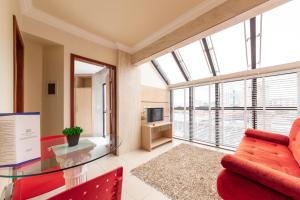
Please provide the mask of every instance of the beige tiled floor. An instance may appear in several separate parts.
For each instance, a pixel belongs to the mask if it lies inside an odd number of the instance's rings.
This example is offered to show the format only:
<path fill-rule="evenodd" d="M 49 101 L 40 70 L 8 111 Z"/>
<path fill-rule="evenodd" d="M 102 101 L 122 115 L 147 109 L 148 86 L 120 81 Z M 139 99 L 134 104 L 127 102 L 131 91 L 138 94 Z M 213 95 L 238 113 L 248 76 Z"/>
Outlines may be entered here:
<path fill-rule="evenodd" d="M 125 154 L 120 156 L 109 156 L 94 162 L 88 165 L 88 179 L 90 179 L 100 175 L 117 167 L 122 166 L 124 170 L 123 185 L 122 196 L 122 200 L 165 200 L 169 199 L 169 198 L 149 185 L 143 182 L 131 174 L 130 171 L 141 164 L 146 162 L 151 159 L 169 150 L 173 147 L 185 141 L 175 140 L 171 143 L 169 143 L 159 147 L 149 152 L 141 150 L 136 150 Z M 44 199 L 65 189 L 60 187 L 59 189 L 33 199 Z M 224 152 L 223 150 L 192 143 L 190 144 L 213 150 Z"/>

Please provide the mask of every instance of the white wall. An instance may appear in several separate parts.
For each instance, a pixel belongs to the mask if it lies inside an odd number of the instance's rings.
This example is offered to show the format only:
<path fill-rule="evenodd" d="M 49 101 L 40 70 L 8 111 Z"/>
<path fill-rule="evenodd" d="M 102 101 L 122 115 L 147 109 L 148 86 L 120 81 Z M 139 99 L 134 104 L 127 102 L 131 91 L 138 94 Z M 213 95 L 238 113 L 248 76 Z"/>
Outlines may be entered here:
<path fill-rule="evenodd" d="M 92 102 L 93 124 L 93 132 L 94 136 L 103 136 L 103 90 L 102 86 L 105 82 L 106 84 L 106 79 L 108 75 L 109 71 L 108 69 L 104 69 L 99 72 L 93 75 L 92 78 L 92 89 L 93 93 Z"/>
<path fill-rule="evenodd" d="M 0 7 L 0 89 L 1 93 L 0 102 L 0 113 L 9 112 L 13 112 L 13 18 L 13 14 L 15 14 L 19 23 L 22 21 L 19 18 L 19 8 L 18 10 L 17 0 L 1 0 Z M 0 191 L 2 191 L 5 185 L 12 180 L 8 179 L 2 178 L 0 182 Z"/>
<path fill-rule="evenodd" d="M 13 112 L 13 15 L 15 14 L 19 23 L 21 23 L 21 19 L 19 17 L 19 11 L 18 7 L 17 0 L 1 0 L 0 7 L 0 89 L 1 93 L 0 106 L 0 112 Z"/>
<path fill-rule="evenodd" d="M 22 28 L 21 26 L 21 30 L 32 35 L 40 37 L 62 45 L 64 46 L 64 81 L 63 86 L 65 90 L 63 101 L 64 107 L 64 127 L 68 127 L 70 124 L 70 94 L 69 90 L 70 86 L 70 54 L 73 53 L 82 56 L 97 60 L 114 65 L 118 64 L 117 63 L 117 50 L 107 48 L 87 40 L 81 38 L 60 30 L 48 25 L 32 19 L 27 17 L 23 17 Z"/>
<path fill-rule="evenodd" d="M 42 109 L 42 136 L 45 136 L 61 134 L 64 127 L 64 96 L 65 92 L 64 83 L 64 47 L 56 45 L 54 46 L 48 46 L 44 47 L 43 54 L 43 76 Z M 57 90 L 57 95 L 47 95 L 47 86 L 48 82 L 53 82 L 53 80 L 56 84 Z"/>
<path fill-rule="evenodd" d="M 25 46 L 24 69 L 24 111 L 27 112 L 41 112 L 42 110 L 42 88 L 43 82 L 42 78 L 43 74 L 43 45 L 35 41 L 29 39 L 23 38 L 24 40 Z"/>
<path fill-rule="evenodd" d="M 163 80 L 153 66 L 152 63 L 148 62 L 139 66 L 139 67 L 141 71 L 141 85 L 146 86 L 154 87 L 159 88 L 167 88 L 167 86 Z"/>

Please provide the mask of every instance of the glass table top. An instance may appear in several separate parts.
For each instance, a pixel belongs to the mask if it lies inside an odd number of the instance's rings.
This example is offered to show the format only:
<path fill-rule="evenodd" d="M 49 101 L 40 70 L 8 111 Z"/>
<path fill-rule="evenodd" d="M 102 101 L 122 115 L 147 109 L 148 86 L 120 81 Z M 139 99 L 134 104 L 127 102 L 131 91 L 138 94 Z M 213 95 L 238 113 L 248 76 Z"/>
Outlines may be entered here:
<path fill-rule="evenodd" d="M 46 140 L 41 139 L 41 157 L 37 159 L 21 164 L 14 166 L 4 167 L 0 167 L 0 177 L 7 178 L 13 178 L 34 176 L 39 175 L 52 173 L 73 168 L 81 166 L 90 163 L 106 156 L 115 152 L 121 146 L 121 141 L 117 138 L 117 144 L 113 145 L 112 144 L 108 144 L 108 140 L 104 141 L 103 138 L 97 137 L 84 137 L 80 138 L 78 145 L 69 148 L 65 137 L 59 137 Z"/>

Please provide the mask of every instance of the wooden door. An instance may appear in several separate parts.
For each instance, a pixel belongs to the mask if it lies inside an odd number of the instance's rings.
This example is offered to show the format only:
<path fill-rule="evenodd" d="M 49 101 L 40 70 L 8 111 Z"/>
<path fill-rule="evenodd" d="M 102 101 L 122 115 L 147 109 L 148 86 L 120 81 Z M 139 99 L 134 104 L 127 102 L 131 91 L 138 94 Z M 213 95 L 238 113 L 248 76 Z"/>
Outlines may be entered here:
<path fill-rule="evenodd" d="M 14 112 L 24 112 L 24 43 L 17 22 L 16 16 L 13 16 L 13 55 L 14 75 L 14 85 L 13 89 L 14 95 Z"/>
<path fill-rule="evenodd" d="M 107 101 L 108 103 L 107 107 L 108 111 L 107 114 L 107 118 L 108 128 L 110 136 L 110 142 L 114 147 L 118 141 L 117 142 L 116 129 L 116 70 L 114 69 L 109 69 L 109 78 L 107 81 Z"/>

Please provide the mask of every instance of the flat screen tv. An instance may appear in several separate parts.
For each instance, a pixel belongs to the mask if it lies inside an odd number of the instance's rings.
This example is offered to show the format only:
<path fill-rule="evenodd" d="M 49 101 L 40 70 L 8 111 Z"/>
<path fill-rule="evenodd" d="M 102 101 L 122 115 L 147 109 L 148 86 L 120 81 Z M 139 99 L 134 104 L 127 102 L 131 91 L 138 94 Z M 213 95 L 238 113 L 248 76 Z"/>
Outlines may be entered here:
<path fill-rule="evenodd" d="M 163 108 L 147 108 L 147 121 L 148 123 L 152 122 L 163 121 Z"/>

